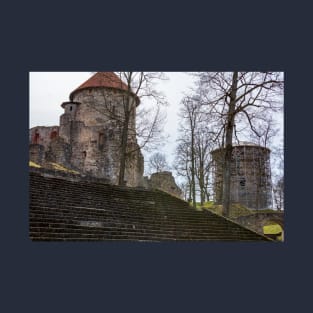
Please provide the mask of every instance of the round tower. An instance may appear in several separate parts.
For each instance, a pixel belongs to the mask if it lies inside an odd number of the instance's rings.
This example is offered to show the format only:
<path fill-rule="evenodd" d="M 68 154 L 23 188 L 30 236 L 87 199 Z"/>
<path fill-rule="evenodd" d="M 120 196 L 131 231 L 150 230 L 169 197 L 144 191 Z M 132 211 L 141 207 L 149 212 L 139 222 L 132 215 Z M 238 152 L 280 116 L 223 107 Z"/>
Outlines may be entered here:
<path fill-rule="evenodd" d="M 72 92 L 70 95 L 70 102 L 63 102 L 64 113 L 60 118 L 60 134 L 71 146 L 72 151 L 71 162 L 76 168 L 95 177 L 110 179 L 113 184 L 116 184 L 118 180 L 122 124 L 125 116 L 124 109 L 125 104 L 128 99 L 128 86 L 120 80 L 118 76 L 112 72 L 98 72 Z M 128 186 L 137 186 L 141 180 L 143 173 L 143 157 L 137 144 L 135 128 L 136 126 L 136 108 L 140 102 L 138 97 L 130 91 L 129 103 L 131 108 L 129 127 L 128 147 L 137 148 L 137 152 L 133 153 L 127 163 L 125 175 Z"/>
<path fill-rule="evenodd" d="M 270 152 L 268 148 L 256 145 L 252 143 L 243 142 L 238 145 L 233 145 L 231 167 L 231 202 L 240 203 L 251 209 L 263 209 L 270 208 L 272 204 L 271 187 Z M 221 148 L 212 151 L 213 166 L 214 194 L 214 199 L 217 204 L 222 204 L 223 168 L 224 155 L 225 149 Z"/>

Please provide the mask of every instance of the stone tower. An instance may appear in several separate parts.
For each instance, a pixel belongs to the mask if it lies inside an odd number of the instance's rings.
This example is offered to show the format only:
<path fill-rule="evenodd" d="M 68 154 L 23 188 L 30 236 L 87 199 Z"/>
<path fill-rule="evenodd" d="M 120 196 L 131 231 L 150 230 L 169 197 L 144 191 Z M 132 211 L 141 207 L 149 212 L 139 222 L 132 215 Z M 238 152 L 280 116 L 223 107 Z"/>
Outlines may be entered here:
<path fill-rule="evenodd" d="M 234 202 L 240 203 L 251 209 L 265 209 L 271 207 L 272 202 L 271 191 L 270 151 L 268 148 L 256 145 L 252 143 L 243 142 L 238 145 L 233 146 L 231 166 L 231 201 Z M 222 204 L 223 167 L 224 149 L 217 149 L 212 152 L 214 183 L 214 199 L 217 204 Z"/>
<path fill-rule="evenodd" d="M 44 135 L 42 126 L 31 129 L 30 140 L 32 145 L 33 155 L 39 159 L 37 151 L 45 151 L 45 157 L 59 155 L 63 156 L 55 159 L 64 160 L 62 163 L 70 164 L 72 168 L 95 177 L 109 179 L 112 184 L 117 184 L 119 171 L 120 149 L 122 126 L 121 122 L 124 117 L 124 111 L 123 107 L 128 96 L 128 89 L 127 85 L 123 83 L 115 73 L 111 72 L 98 72 L 72 92 L 69 97 L 70 101 L 62 103 L 62 107 L 64 112 L 60 117 L 60 127 L 54 127 L 55 136 L 48 135 Z M 129 125 L 128 148 L 129 151 L 134 151 L 126 161 L 126 165 L 125 178 L 127 186 L 137 186 L 141 184 L 144 170 L 144 162 L 142 154 L 137 143 L 135 130 L 136 122 L 136 108 L 140 102 L 139 98 L 132 92 L 130 92 L 130 101 L 132 108 Z M 58 151 L 54 151 L 50 144 L 56 141 L 61 141 L 58 145 Z M 36 146 L 44 142 L 44 147 L 40 149 Z M 64 151 L 59 151 L 63 146 Z"/>

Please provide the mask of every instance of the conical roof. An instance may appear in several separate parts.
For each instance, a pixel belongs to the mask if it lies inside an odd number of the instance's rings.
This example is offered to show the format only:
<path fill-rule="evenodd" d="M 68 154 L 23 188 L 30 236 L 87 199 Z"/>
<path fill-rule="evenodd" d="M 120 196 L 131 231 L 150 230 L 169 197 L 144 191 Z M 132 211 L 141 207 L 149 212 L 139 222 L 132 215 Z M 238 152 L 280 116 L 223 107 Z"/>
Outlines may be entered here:
<path fill-rule="evenodd" d="M 98 72 L 95 74 L 90 78 L 73 91 L 71 92 L 70 96 L 70 100 L 73 101 L 74 94 L 78 91 L 85 89 L 92 88 L 97 88 L 101 87 L 108 88 L 112 88 L 126 91 L 128 90 L 128 86 L 113 72 Z M 139 103 L 139 98 L 135 95 L 137 103 L 137 106 Z"/>

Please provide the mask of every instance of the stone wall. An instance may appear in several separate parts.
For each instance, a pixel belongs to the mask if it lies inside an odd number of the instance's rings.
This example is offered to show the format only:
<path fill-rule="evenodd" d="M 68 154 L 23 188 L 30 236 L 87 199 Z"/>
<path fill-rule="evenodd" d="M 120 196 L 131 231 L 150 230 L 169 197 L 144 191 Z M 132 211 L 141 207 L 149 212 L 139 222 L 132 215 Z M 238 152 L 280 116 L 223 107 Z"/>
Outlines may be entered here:
<path fill-rule="evenodd" d="M 60 127 L 56 126 L 50 127 L 35 127 L 30 130 L 30 160 L 40 164 L 47 162 L 56 162 L 79 171 L 88 175 L 100 178 L 108 179 L 114 184 L 118 183 L 120 156 L 121 124 L 117 117 L 123 116 L 123 107 L 126 100 L 124 91 L 107 88 L 91 88 L 79 90 L 74 94 L 72 101 L 62 103 L 65 112 L 60 117 Z M 135 151 L 130 154 L 126 161 L 125 180 L 127 186 L 137 186 L 142 184 L 142 180 L 144 168 L 144 163 L 143 156 L 138 145 L 135 132 L 136 100 L 134 96 L 131 96 L 132 112 L 130 119 L 130 126 L 127 151 Z"/>
<path fill-rule="evenodd" d="M 144 185 L 150 188 L 157 189 L 159 189 L 173 195 L 177 197 L 181 197 L 182 193 L 181 189 L 178 187 L 173 176 L 171 172 L 167 171 L 162 171 L 164 172 L 158 172 L 151 175 L 150 179 L 146 178 L 145 177 L 144 184 Z"/>
<path fill-rule="evenodd" d="M 267 213 L 257 212 L 259 213 L 243 216 L 241 216 L 233 220 L 240 224 L 261 234 L 263 234 L 263 226 L 268 225 L 272 223 L 276 223 L 282 227 L 283 230 L 284 228 L 284 213 L 282 212 L 271 213 Z"/>
<path fill-rule="evenodd" d="M 63 138 L 59 137 L 52 139 L 45 153 L 45 161 L 48 162 L 52 162 L 60 164 L 62 164 L 67 167 L 72 167 L 71 160 L 71 146 L 67 143 L 65 142 Z"/>
<path fill-rule="evenodd" d="M 38 144 L 42 145 L 46 150 L 50 144 L 51 140 L 59 136 L 59 127 L 57 126 L 38 126 L 30 129 L 29 134 L 29 144 Z"/>
<path fill-rule="evenodd" d="M 30 144 L 29 147 L 29 160 L 34 162 L 38 164 L 43 164 L 45 161 L 45 149 L 43 145 L 37 144 Z"/>

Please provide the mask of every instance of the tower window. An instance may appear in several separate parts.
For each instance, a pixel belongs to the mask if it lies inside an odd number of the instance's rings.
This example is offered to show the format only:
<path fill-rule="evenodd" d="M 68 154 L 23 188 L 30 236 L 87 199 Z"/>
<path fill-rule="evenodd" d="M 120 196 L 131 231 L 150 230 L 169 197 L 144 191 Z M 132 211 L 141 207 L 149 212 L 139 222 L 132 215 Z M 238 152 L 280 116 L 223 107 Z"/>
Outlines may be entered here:
<path fill-rule="evenodd" d="M 57 137 L 57 131 L 53 130 L 55 131 L 52 131 L 50 135 L 50 139 L 53 139 Z"/>
<path fill-rule="evenodd" d="M 104 145 L 104 133 L 99 133 L 99 149 L 102 149 Z"/>
<path fill-rule="evenodd" d="M 73 106 L 70 106 L 70 110 L 71 112 L 73 108 L 71 107 Z"/>
<path fill-rule="evenodd" d="M 86 150 L 85 152 L 84 150 L 82 153 L 83 158 L 86 158 L 87 154 Z"/>
<path fill-rule="evenodd" d="M 34 144 L 38 144 L 39 142 L 40 134 L 39 136 L 38 130 L 36 130 L 34 135 L 33 142 Z"/>

